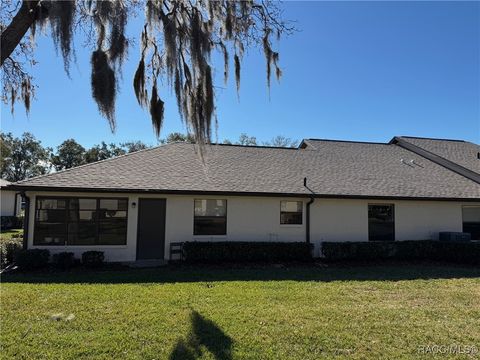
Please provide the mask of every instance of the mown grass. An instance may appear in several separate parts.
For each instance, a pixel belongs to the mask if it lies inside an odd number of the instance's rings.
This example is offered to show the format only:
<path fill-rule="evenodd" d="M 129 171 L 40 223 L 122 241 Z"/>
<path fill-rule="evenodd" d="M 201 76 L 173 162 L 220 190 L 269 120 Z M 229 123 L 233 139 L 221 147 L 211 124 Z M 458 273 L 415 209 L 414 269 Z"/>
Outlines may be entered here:
<path fill-rule="evenodd" d="M 480 269 L 428 264 L 419 265 L 397 264 L 388 266 L 270 267 L 232 268 L 182 267 L 88 272 L 82 271 L 5 275 L 2 280 L 1 295 L 1 358 L 27 359 L 317 359 L 321 358 L 376 359 L 431 359 L 432 355 L 419 352 L 421 345 L 441 345 L 480 346 Z M 474 358 L 480 354 L 437 355 L 443 358 Z"/>
<path fill-rule="evenodd" d="M 16 237 L 20 235 L 23 235 L 23 229 L 11 229 L 7 230 L 1 230 L 0 235 L 0 242 L 7 241 L 9 241 Z"/>

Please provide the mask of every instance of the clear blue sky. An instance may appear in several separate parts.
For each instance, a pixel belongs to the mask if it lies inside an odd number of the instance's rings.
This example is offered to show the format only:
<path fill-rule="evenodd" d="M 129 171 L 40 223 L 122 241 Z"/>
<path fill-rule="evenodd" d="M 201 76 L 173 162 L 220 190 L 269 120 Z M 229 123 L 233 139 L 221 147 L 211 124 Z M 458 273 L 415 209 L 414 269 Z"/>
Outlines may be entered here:
<path fill-rule="evenodd" d="M 295 20 L 300 31 L 279 44 L 284 77 L 279 85 L 274 80 L 269 100 L 266 87 L 264 59 L 260 50 L 250 50 L 244 61 L 240 98 L 238 102 L 232 74 L 227 89 L 217 91 L 218 139 L 237 139 L 242 131 L 265 141 L 278 134 L 297 139 L 308 138 L 327 138 L 372 141 L 388 141 L 393 135 L 407 135 L 464 139 L 480 143 L 480 2 L 285 2 L 285 18 Z M 141 140 L 150 144 L 156 143 L 148 114 L 137 106 L 131 83 L 138 59 L 138 48 L 131 48 L 117 103 L 118 130 L 112 135 L 106 120 L 100 116 L 91 97 L 89 56 L 90 50 L 77 47 L 77 66 L 73 65 L 71 80 L 64 75 L 62 60 L 55 55 L 51 39 L 44 35 L 39 39 L 37 53 L 38 64 L 35 68 L 34 75 L 39 86 L 37 99 L 32 105 L 30 118 L 19 105 L 13 118 L 8 108 L 2 105 L 2 130 L 17 135 L 29 130 L 47 146 L 56 146 L 66 138 L 74 138 L 86 147 L 104 140 L 110 142 Z M 185 131 L 177 113 L 175 100 L 166 88 L 162 92 L 167 107 L 162 135 L 175 131 Z M 131 25 L 131 30 L 138 33 L 139 22 Z M 217 84 L 223 86 L 220 69 Z M 81 39 L 75 39 L 80 46 Z"/>

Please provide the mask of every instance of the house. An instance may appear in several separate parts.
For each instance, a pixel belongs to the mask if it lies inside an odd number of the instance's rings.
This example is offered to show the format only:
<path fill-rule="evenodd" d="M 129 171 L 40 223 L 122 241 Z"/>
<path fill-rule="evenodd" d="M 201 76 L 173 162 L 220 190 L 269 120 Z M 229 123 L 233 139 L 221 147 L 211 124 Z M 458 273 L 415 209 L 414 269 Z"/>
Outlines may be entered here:
<path fill-rule="evenodd" d="M 7 216 L 19 216 L 21 212 L 21 199 L 19 195 L 16 191 L 12 190 L 7 190 L 6 187 L 12 183 L 0 178 L 0 191 L 1 215 L 2 217 Z"/>
<path fill-rule="evenodd" d="M 466 141 L 397 137 L 387 143 L 306 139 L 296 148 L 226 145 L 208 145 L 200 158 L 195 144 L 177 143 L 161 146 L 15 183 L 12 188 L 23 193 L 27 201 L 27 234 L 25 238 L 27 248 L 47 248 L 54 252 L 69 250 L 78 254 L 93 249 L 104 251 L 108 261 L 133 261 L 143 259 L 169 259 L 170 244 L 188 241 L 304 241 L 314 243 L 314 255 L 319 256 L 322 241 L 389 241 L 438 239 L 439 232 L 470 232 L 474 238 L 480 238 L 480 146 Z"/>

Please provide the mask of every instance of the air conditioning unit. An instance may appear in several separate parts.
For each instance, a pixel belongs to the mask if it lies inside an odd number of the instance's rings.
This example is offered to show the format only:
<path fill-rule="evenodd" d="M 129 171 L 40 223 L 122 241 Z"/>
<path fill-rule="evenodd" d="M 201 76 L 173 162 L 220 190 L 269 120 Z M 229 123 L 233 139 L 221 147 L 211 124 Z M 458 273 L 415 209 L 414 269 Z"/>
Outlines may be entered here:
<path fill-rule="evenodd" d="M 440 232 L 439 235 L 439 240 L 442 241 L 456 241 L 460 242 L 465 241 L 470 241 L 471 239 L 471 235 L 470 233 L 456 232 Z"/>

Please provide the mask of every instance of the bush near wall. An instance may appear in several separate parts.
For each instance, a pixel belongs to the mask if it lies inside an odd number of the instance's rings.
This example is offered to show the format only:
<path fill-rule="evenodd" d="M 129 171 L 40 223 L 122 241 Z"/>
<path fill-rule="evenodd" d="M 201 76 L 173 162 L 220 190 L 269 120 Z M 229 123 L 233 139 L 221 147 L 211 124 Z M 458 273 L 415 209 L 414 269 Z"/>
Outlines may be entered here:
<path fill-rule="evenodd" d="M 185 261 L 193 263 L 217 263 L 236 262 L 240 263 L 247 262 L 295 262 L 299 261 L 303 262 L 312 260 L 312 253 L 313 245 L 301 242 L 186 242 L 183 246 L 183 253 Z"/>
<path fill-rule="evenodd" d="M 46 267 L 50 258 L 50 254 L 49 250 L 41 249 L 24 249 L 19 251 L 15 255 L 15 261 L 16 265 L 18 265 L 20 269 L 25 270 L 36 269 Z"/>
<path fill-rule="evenodd" d="M 0 268 L 2 269 L 9 265 L 13 263 L 17 252 L 21 250 L 23 246 L 23 238 L 12 238 L 7 240 L 2 240 L 0 243 Z"/>
<path fill-rule="evenodd" d="M 93 268 L 102 266 L 104 262 L 105 257 L 104 256 L 104 252 L 100 251 L 87 251 L 82 253 L 82 264 L 87 267 L 91 267 Z"/>
<path fill-rule="evenodd" d="M 1 230 L 12 229 L 19 229 L 23 228 L 23 216 L 18 216 L 20 217 L 14 216 L 1 216 L 0 219 Z"/>
<path fill-rule="evenodd" d="M 442 261 L 469 264 L 480 264 L 480 242 L 458 242 L 427 240 L 422 240 L 418 241 L 369 242 L 322 242 L 322 253 L 327 261 L 353 261 L 376 260 L 385 260 L 389 259 L 398 260 L 427 260 Z"/>

